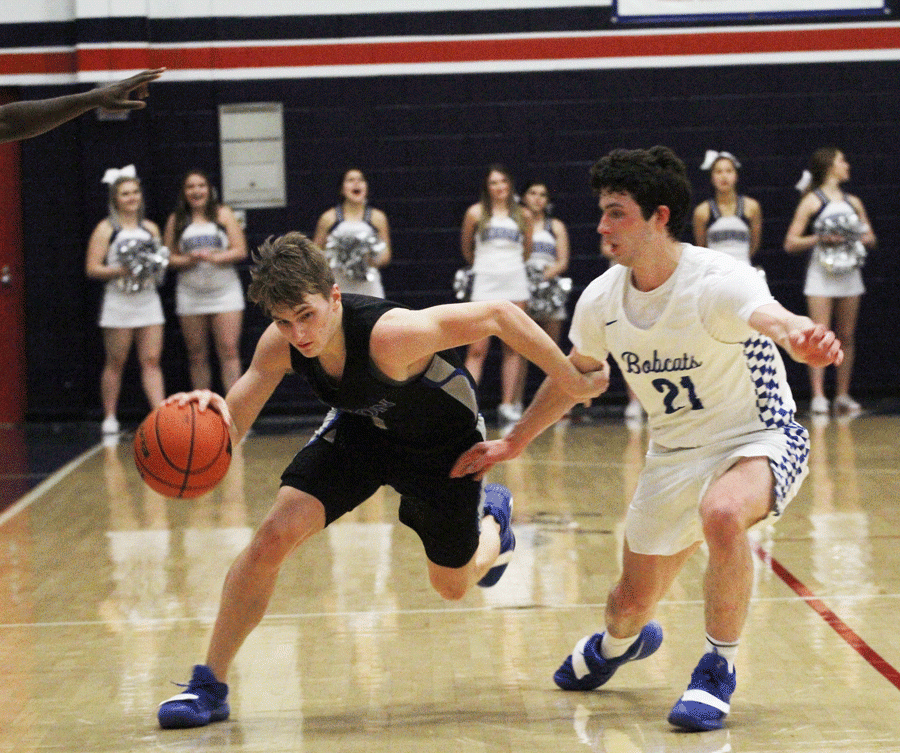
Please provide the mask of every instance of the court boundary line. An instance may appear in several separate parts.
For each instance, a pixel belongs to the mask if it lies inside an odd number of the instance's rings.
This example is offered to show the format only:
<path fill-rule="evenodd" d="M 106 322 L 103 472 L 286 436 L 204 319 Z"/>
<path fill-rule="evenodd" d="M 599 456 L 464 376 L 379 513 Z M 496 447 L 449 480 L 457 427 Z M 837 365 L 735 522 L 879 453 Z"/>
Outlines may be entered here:
<path fill-rule="evenodd" d="M 840 637 L 889 682 L 900 690 L 900 672 L 878 653 L 818 597 L 775 558 L 758 544 L 751 542 L 754 552 L 774 573 L 821 617 Z"/>
<path fill-rule="evenodd" d="M 19 499 L 0 513 L 0 527 L 4 526 L 7 522 L 36 501 L 59 483 L 83 463 L 102 449 L 103 443 L 99 443 L 59 468 Z"/>
<path fill-rule="evenodd" d="M 326 618 L 344 618 L 362 616 L 372 617 L 426 615 L 446 615 L 480 613 L 520 612 L 524 609 L 519 606 L 505 606 L 483 605 L 474 607 L 396 609 L 352 610 L 329 612 L 282 612 L 266 614 L 261 623 L 283 623 Z M 212 626 L 216 617 L 194 615 L 190 616 L 148 618 L 137 621 L 122 619 L 117 621 L 104 619 L 64 621 L 58 622 L 0 623 L 0 630 L 28 628 L 62 628 L 103 626 L 115 622 L 126 624 L 134 630 L 159 629 L 170 629 L 173 625 L 194 623 Z M 578 604 L 550 605 L 540 604 L 528 609 L 535 611 L 567 611 L 588 609 L 593 610 L 603 609 L 606 602 L 584 603 Z M 799 602 L 795 596 L 766 597 L 762 598 L 753 596 L 750 604 L 767 603 L 779 603 L 794 604 Z M 704 599 L 663 599 L 658 603 L 662 606 L 704 605 Z M 897 600 L 900 594 L 881 594 L 851 597 L 855 600 L 864 601 Z"/>

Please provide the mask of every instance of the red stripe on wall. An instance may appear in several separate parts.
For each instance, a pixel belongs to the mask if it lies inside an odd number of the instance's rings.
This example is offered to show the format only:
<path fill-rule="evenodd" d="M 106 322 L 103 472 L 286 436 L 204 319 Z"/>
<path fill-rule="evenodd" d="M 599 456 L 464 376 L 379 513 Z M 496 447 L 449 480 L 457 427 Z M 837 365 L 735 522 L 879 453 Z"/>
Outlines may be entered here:
<path fill-rule="evenodd" d="M 281 46 L 153 49 L 148 65 L 176 68 L 213 69 L 271 67 L 289 67 L 470 62 L 497 60 L 538 60 L 798 52 L 900 48 L 900 28 L 828 29 L 801 32 L 773 31 L 688 34 L 578 36 L 545 38 L 436 40 L 289 45 Z M 81 50 L 79 54 L 80 70 L 105 70 L 108 63 L 119 53 L 120 68 L 134 68 L 132 55 L 148 50 Z"/>
<path fill-rule="evenodd" d="M 0 50 L 0 72 L 4 75 L 53 74 L 73 73 L 76 69 L 76 56 L 74 50 L 47 52 L 12 52 Z"/>
<path fill-rule="evenodd" d="M 720 55 L 900 49 L 900 27 L 872 25 L 852 28 L 784 29 L 663 34 L 624 34 L 486 39 L 456 39 L 373 41 L 301 44 L 256 44 L 243 46 L 167 47 L 141 46 L 79 49 L 72 53 L 0 53 L 0 69 L 5 73 L 47 73 L 128 70 L 152 67 L 202 70 L 407 64 L 590 59 L 668 56 Z"/>

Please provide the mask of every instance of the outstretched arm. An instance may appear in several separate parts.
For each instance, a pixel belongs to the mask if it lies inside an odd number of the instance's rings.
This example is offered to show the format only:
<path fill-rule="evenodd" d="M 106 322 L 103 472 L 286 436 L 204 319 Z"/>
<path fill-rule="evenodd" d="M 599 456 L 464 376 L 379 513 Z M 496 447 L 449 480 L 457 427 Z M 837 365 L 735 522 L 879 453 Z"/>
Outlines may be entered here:
<path fill-rule="evenodd" d="M 392 309 L 378 320 L 370 340 L 372 358 L 383 373 L 394 379 L 403 381 L 423 372 L 436 352 L 464 346 L 495 335 L 518 353 L 536 365 L 557 383 L 561 389 L 575 400 L 585 400 L 596 396 L 605 388 L 594 375 L 586 375 L 573 366 L 549 335 L 520 308 L 509 301 L 484 301 L 440 305 L 417 311 L 398 308 Z"/>
<path fill-rule="evenodd" d="M 841 348 L 841 344 L 833 332 L 822 325 L 814 323 L 809 317 L 793 314 L 776 301 L 760 307 L 750 316 L 749 325 L 759 332 L 770 337 L 796 361 L 816 367 L 823 367 L 833 364 L 837 366 L 843 362 L 844 354 Z"/>
<path fill-rule="evenodd" d="M 98 106 L 113 112 L 144 108 L 146 103 L 142 101 L 148 96 L 148 86 L 150 82 L 160 77 L 165 69 L 145 70 L 129 78 L 109 85 L 84 92 L 47 99 L 16 102 L 0 106 L 0 143 L 34 137 L 52 129 Z M 133 92 L 137 98 L 131 98 Z"/>
<path fill-rule="evenodd" d="M 461 455 L 450 472 L 452 477 L 472 476 L 476 480 L 480 479 L 497 463 L 519 456 L 533 439 L 560 419 L 576 402 L 549 378 L 544 381 L 522 417 L 505 437 L 497 440 L 480 442 Z M 576 370 L 586 374 L 592 374 L 602 386 L 601 392 L 608 388 L 610 371 L 608 361 L 598 361 L 579 353 L 574 347 L 568 358 Z"/>

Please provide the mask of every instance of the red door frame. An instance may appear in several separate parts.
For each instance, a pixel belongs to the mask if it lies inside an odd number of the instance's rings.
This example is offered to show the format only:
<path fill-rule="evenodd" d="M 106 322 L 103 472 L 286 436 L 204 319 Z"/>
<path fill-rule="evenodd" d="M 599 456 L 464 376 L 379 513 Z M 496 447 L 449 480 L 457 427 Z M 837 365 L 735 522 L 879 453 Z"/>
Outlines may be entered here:
<path fill-rule="evenodd" d="M 24 421 L 26 401 L 25 312 L 24 263 L 22 227 L 21 180 L 20 146 L 18 142 L 0 144 L 0 423 L 20 423 Z M 11 90 L 0 88 L 0 105 L 16 100 Z"/>

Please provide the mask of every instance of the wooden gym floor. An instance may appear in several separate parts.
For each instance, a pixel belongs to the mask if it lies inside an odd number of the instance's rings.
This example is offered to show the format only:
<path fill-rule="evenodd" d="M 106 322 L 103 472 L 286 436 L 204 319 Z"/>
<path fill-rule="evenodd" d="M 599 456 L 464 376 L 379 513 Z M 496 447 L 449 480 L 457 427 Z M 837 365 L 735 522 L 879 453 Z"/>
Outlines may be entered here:
<path fill-rule="evenodd" d="M 702 550 L 689 562 L 658 610 L 667 637 L 657 655 L 622 669 L 604 690 L 566 694 L 553 686 L 552 673 L 581 636 L 601 629 L 604 596 L 617 574 L 623 512 L 642 461 L 646 435 L 610 418 L 552 428 L 525 455 L 491 474 L 514 490 L 517 554 L 497 588 L 472 592 L 460 603 L 445 603 L 430 589 L 418 540 L 396 521 L 397 495 L 387 489 L 300 549 L 283 570 L 269 613 L 241 650 L 230 677 L 232 720 L 196 730 L 164 731 L 156 726 L 155 707 L 189 677 L 192 664 L 202 660 L 224 573 L 272 502 L 281 470 L 311 431 L 255 433 L 239 448 L 226 481 L 208 496 L 192 501 L 165 500 L 142 486 L 131 460 L 130 437 L 107 447 L 74 431 L 75 457 L 61 458 L 52 437 L 25 437 L 17 451 L 34 458 L 41 443 L 55 458 L 57 471 L 36 470 L 37 478 L 0 466 L 6 510 L 0 513 L 0 752 L 75 751 L 82 753 L 153 751 L 437 753 L 500 752 L 709 753 L 775 751 L 863 753 L 900 750 L 900 646 L 896 617 L 900 600 L 900 555 L 897 502 L 900 497 L 900 416 L 896 415 L 868 415 L 812 427 L 811 475 L 781 521 L 756 533 L 757 589 L 737 661 L 738 685 L 726 730 L 701 734 L 676 733 L 664 717 L 685 686 L 702 649 Z"/>

